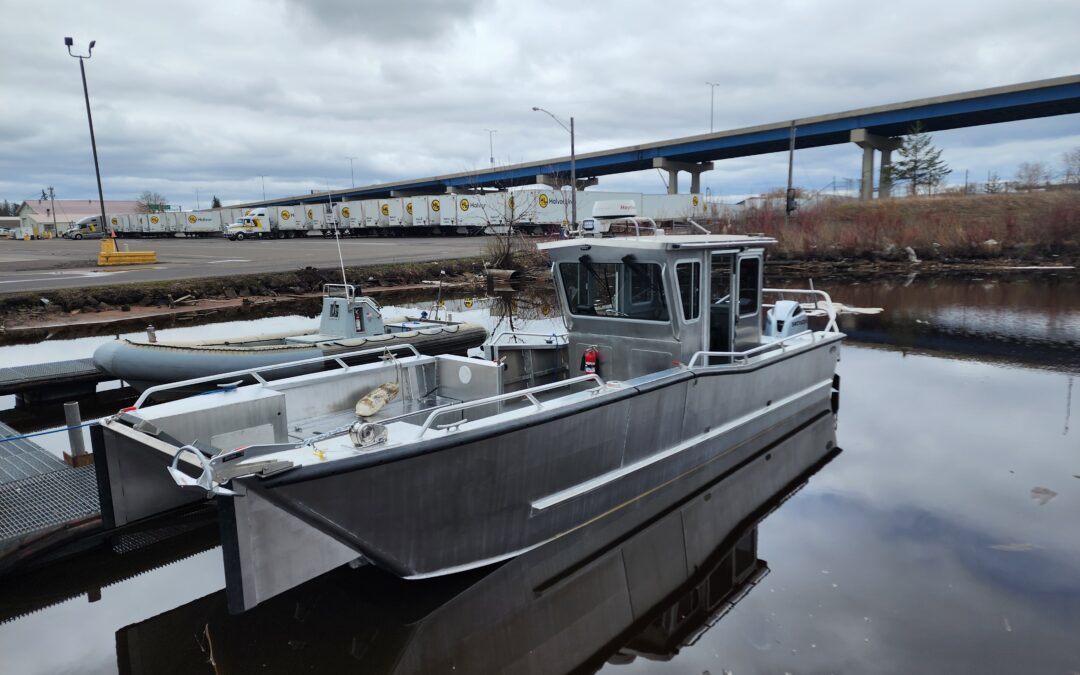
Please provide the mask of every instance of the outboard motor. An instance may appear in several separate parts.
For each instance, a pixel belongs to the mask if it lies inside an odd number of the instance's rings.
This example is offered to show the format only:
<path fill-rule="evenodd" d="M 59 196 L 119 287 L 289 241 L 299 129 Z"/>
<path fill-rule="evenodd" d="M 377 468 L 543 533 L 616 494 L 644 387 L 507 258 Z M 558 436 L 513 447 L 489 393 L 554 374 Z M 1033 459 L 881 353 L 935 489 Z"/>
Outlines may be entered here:
<path fill-rule="evenodd" d="M 775 339 L 782 339 L 808 330 L 808 317 L 798 302 L 789 300 L 778 300 L 773 307 L 767 313 L 765 329 L 765 336 Z"/>

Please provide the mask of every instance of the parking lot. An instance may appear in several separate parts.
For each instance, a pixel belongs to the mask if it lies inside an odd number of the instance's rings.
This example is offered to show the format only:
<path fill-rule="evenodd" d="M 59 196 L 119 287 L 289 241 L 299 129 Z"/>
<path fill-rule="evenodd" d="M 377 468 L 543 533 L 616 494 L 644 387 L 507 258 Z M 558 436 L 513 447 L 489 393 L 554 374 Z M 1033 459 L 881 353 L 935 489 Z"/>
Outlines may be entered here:
<path fill-rule="evenodd" d="M 96 261 L 101 242 L 92 240 L 0 240 L 0 293 L 5 293 L 139 281 L 162 280 L 290 270 L 309 266 L 322 268 L 338 266 L 338 253 L 334 240 L 311 238 L 304 240 L 251 240 L 233 242 L 220 238 L 180 239 L 117 240 L 121 250 L 154 250 L 157 254 L 158 264 L 145 266 L 97 267 Z M 340 241 L 342 257 L 346 265 L 355 265 L 444 260 L 481 255 L 488 237 L 433 237 L 429 238 L 346 239 Z"/>

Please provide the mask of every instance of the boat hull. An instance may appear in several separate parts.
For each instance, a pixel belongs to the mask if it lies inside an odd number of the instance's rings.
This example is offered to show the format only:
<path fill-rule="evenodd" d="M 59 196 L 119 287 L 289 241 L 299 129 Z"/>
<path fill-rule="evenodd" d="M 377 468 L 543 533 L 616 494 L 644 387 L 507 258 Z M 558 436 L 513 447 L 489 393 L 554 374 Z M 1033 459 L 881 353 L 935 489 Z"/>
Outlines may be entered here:
<path fill-rule="evenodd" d="M 839 339 L 832 339 L 752 367 L 669 371 L 636 386 L 502 425 L 417 444 L 395 454 L 394 450 L 298 469 L 268 480 L 240 479 L 233 482 L 246 495 L 222 502 L 223 546 L 232 607 L 243 610 L 297 582 L 360 556 L 401 577 L 420 578 L 453 573 L 508 559 L 624 509 L 664 507 L 703 484 L 736 469 L 762 447 L 791 431 L 829 403 Z M 275 583 L 258 583 L 274 575 Z"/>
<path fill-rule="evenodd" d="M 275 345 L 254 338 L 237 340 L 231 344 L 213 344 L 155 343 L 131 340 L 116 340 L 103 345 L 94 352 L 94 363 L 101 370 L 142 390 L 155 385 L 262 367 L 386 346 L 409 344 L 426 353 L 466 354 L 467 350 L 482 344 L 487 335 L 484 328 L 474 324 L 459 324 L 427 330 L 411 331 L 312 344 L 285 344 L 284 340 L 277 340 Z M 323 364 L 316 363 L 275 372 L 275 377 L 291 377 L 322 370 Z M 192 392 L 178 388 L 170 393 L 175 397 Z"/>

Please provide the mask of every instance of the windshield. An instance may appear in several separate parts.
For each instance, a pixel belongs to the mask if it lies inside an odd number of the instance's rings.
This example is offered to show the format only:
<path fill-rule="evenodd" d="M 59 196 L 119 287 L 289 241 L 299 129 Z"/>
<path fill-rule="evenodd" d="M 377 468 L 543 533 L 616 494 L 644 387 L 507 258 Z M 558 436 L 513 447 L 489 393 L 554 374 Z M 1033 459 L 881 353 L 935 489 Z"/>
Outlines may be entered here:
<path fill-rule="evenodd" d="M 558 267 L 569 311 L 573 315 L 627 318 L 651 321 L 669 322 L 669 314 L 664 290 L 661 265 L 654 263 L 641 263 L 630 261 L 615 263 L 602 263 L 592 262 L 585 256 L 577 263 L 560 263 Z"/>

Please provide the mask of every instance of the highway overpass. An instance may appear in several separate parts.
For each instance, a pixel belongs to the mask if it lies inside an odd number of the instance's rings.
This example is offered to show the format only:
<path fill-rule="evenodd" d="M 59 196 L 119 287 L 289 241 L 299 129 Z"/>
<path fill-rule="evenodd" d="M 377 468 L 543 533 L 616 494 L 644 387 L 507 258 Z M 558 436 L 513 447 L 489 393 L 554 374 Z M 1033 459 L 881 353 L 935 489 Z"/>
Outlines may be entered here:
<path fill-rule="evenodd" d="M 669 191 L 676 193 L 678 172 L 691 174 L 691 192 L 698 192 L 700 173 L 712 168 L 711 161 L 787 151 L 793 126 L 796 150 L 854 142 L 863 148 L 862 195 L 866 199 L 872 195 L 874 152 L 880 152 L 882 164 L 888 164 L 890 151 L 898 145 L 894 138 L 907 132 L 918 121 L 929 132 L 1068 114 L 1080 112 L 1080 75 L 1068 76 L 871 107 L 824 115 L 581 154 L 576 157 L 576 177 L 584 184 L 600 176 L 658 168 L 669 171 Z M 378 184 L 330 192 L 334 201 L 464 191 L 481 188 L 502 188 L 540 183 L 569 184 L 570 160 L 568 156 L 489 169 Z M 238 206 L 279 205 L 326 201 L 326 192 L 254 202 Z M 888 183 L 882 185 L 882 196 L 888 193 Z"/>

